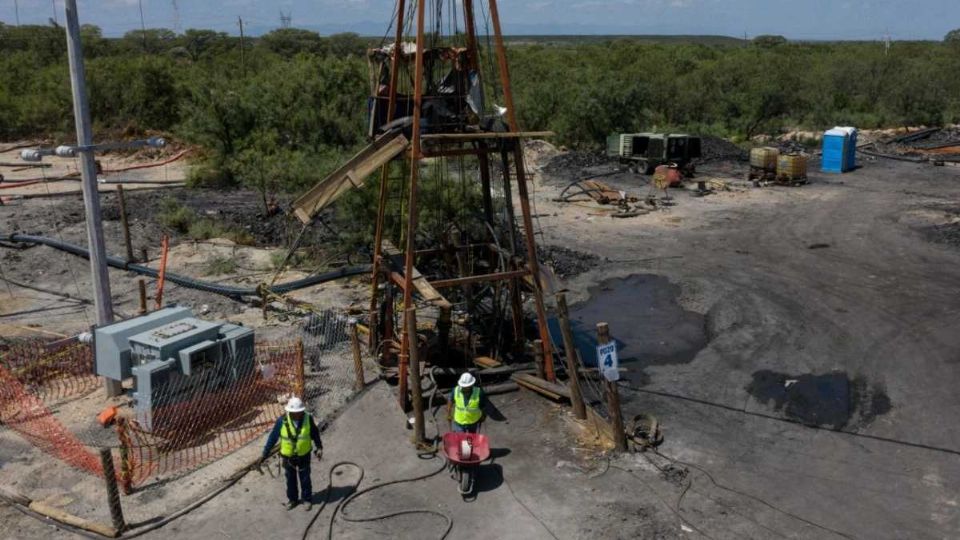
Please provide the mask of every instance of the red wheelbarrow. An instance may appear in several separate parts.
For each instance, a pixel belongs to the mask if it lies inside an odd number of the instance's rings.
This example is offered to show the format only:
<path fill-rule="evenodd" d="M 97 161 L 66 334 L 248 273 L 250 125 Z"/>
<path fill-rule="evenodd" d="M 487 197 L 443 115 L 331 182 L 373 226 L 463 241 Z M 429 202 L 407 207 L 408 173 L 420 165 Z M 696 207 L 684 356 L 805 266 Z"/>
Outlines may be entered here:
<path fill-rule="evenodd" d="M 474 493 L 476 472 L 479 464 L 490 457 L 490 450 L 489 441 L 486 435 L 470 433 L 448 432 L 443 435 L 443 447 L 445 455 L 451 468 L 455 470 L 459 481 L 459 493 L 466 498 Z"/>

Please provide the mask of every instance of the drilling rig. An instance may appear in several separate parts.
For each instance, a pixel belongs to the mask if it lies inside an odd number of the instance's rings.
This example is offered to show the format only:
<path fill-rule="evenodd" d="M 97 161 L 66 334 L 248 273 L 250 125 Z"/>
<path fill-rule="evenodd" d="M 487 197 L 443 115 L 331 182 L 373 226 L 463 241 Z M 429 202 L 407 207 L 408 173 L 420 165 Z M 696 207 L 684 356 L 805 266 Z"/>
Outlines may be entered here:
<path fill-rule="evenodd" d="M 542 359 L 543 378 L 555 380 L 544 298 L 544 284 L 549 281 L 538 263 L 529 181 L 524 165 L 522 139 L 551 134 L 520 131 L 497 1 L 398 0 L 392 21 L 393 41 L 368 50 L 370 85 L 368 132 L 371 144 L 294 202 L 294 213 L 306 224 L 344 192 L 367 185 L 378 193 L 368 320 L 370 346 L 382 368 L 395 370 L 401 403 L 406 409 L 411 346 L 425 364 L 463 370 L 477 362 L 516 363 L 531 353 Z M 419 320 L 416 333 L 408 331 L 403 315 L 413 307 Z M 486 22 L 481 35 L 476 21 Z"/>

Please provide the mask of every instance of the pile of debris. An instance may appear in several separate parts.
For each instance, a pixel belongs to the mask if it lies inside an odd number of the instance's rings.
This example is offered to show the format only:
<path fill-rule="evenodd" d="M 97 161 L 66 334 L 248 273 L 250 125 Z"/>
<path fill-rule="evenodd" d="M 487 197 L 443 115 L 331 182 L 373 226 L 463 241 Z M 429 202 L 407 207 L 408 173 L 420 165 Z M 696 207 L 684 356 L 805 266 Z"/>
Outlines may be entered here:
<path fill-rule="evenodd" d="M 593 254 L 578 251 L 555 245 L 538 245 L 537 248 L 539 261 L 551 267 L 557 277 L 564 279 L 576 276 L 597 267 L 601 261 L 600 257 Z"/>
<path fill-rule="evenodd" d="M 862 152 L 877 157 L 919 162 L 932 162 L 936 164 L 942 164 L 946 162 L 960 163 L 960 127 L 953 126 L 944 128 L 933 128 L 923 129 L 894 137 L 887 140 L 866 145 L 860 148 Z"/>

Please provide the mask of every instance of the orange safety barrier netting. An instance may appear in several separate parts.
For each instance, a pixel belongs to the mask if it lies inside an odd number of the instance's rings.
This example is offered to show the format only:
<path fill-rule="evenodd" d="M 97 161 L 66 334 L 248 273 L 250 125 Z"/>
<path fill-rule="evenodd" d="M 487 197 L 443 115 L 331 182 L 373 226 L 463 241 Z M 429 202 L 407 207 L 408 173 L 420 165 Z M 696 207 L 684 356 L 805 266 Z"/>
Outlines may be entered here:
<path fill-rule="evenodd" d="M 133 419 L 123 419 L 118 425 L 118 433 L 121 443 L 121 456 L 118 474 L 125 490 L 145 484 L 149 479 L 162 475 L 168 477 L 186 473 L 230 454 L 263 434 L 282 412 L 285 399 L 302 387 L 302 346 L 295 343 L 281 345 L 257 343 L 255 355 L 255 368 L 249 373 L 225 385 L 216 371 L 168 382 L 154 399 L 170 404 L 153 407 L 149 429 Z"/>
<path fill-rule="evenodd" d="M 0 364 L 0 423 L 14 430 L 34 446 L 76 468 L 102 477 L 103 471 L 99 458 L 59 421 L 53 415 L 38 396 L 32 393 L 4 366 Z"/>
<path fill-rule="evenodd" d="M 25 339 L 0 346 L 0 364 L 30 392 L 46 402 L 56 401 L 89 393 L 98 386 L 98 377 L 94 374 L 92 349 L 89 345 L 73 341 L 57 342 L 41 339 Z"/>

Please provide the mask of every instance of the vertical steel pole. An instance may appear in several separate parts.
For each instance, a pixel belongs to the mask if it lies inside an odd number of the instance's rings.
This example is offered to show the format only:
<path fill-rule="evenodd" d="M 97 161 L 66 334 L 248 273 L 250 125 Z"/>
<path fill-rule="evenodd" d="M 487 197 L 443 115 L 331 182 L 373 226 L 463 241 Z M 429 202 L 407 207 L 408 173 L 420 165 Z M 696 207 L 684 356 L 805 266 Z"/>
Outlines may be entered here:
<path fill-rule="evenodd" d="M 381 167 L 381 182 L 379 191 L 378 210 L 375 234 L 373 268 L 371 283 L 370 332 L 368 339 L 368 345 L 373 352 L 377 349 L 378 339 L 377 333 L 379 312 L 378 299 L 378 288 L 381 272 L 382 246 L 385 216 L 389 193 L 389 162 Z M 403 22 L 405 11 L 405 0 L 398 0 L 396 19 L 397 23 L 393 54 L 391 62 L 390 85 L 388 91 L 388 107 L 387 122 L 392 121 L 395 114 L 399 66 L 402 54 Z M 388 279 L 387 286 L 391 286 Z"/>
<path fill-rule="evenodd" d="M 417 6 L 417 29 L 414 92 L 414 106 L 412 126 L 411 163 L 405 257 L 403 302 L 404 310 L 413 307 L 413 270 L 416 246 L 415 240 L 418 216 L 417 199 L 418 193 L 419 164 L 421 157 L 421 123 L 424 68 L 424 35 L 425 1 L 419 0 Z M 402 336 L 401 351 L 399 367 L 399 388 L 401 404 L 405 411 L 408 403 L 407 388 L 407 367 L 410 343 L 417 336 L 411 336 L 405 328 Z"/>
<path fill-rule="evenodd" d="M 76 0 L 65 0 L 66 26 L 67 45 L 77 139 L 82 180 L 82 186 L 94 295 L 98 326 L 110 325 L 114 320 L 108 269 L 106 263 L 106 255 L 94 156 L 92 150 L 92 131 L 85 84 L 85 73 Z M 105 389 L 108 397 L 118 396 L 122 391 L 121 382 L 105 378 Z"/>
<path fill-rule="evenodd" d="M 532 218 L 523 160 L 523 151 L 520 139 L 515 139 L 514 162 L 517 173 L 518 195 L 521 205 L 527 252 L 527 260 L 533 284 L 539 331 L 543 349 L 547 379 L 551 381 L 555 380 L 546 313 L 541 286 Z M 489 0 L 489 8 L 494 31 L 495 45 L 508 120 L 511 131 L 518 132 L 519 128 L 516 116 L 515 104 L 513 98 L 508 65 L 496 0 Z"/>

